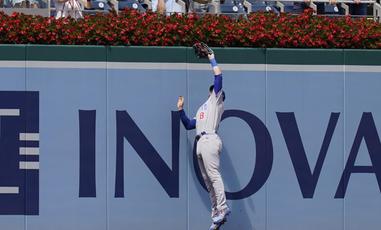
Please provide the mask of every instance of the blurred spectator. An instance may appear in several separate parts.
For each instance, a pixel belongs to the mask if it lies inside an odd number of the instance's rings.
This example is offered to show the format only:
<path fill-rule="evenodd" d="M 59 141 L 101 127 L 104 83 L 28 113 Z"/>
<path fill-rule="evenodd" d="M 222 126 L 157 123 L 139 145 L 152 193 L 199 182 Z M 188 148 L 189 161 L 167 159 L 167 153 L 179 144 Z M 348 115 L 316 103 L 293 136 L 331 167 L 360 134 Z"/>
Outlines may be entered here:
<path fill-rule="evenodd" d="M 56 10 L 56 14 L 55 18 L 57 19 L 61 18 L 70 17 L 75 19 L 79 19 L 83 18 L 83 12 L 82 14 L 83 7 L 83 3 L 78 0 L 56 0 L 55 5 Z"/>
<path fill-rule="evenodd" d="M 163 0 L 158 0 L 157 3 L 157 12 L 160 14 L 164 14 L 166 10 L 165 3 L 165 1 Z"/>
<path fill-rule="evenodd" d="M 191 0 L 190 5 L 190 12 L 200 13 L 204 13 L 208 12 L 208 7 L 209 3 L 217 3 L 215 4 L 220 5 L 220 0 Z"/>
<path fill-rule="evenodd" d="M 12 6 L 15 8 L 38 8 L 39 6 L 38 1 L 36 0 L 12 0 Z"/>
<path fill-rule="evenodd" d="M 3 0 L 0 0 L 0 7 L 1 7 L 5 6 L 3 4 Z"/>
<path fill-rule="evenodd" d="M 317 11 L 316 13 L 320 15 L 324 15 L 325 13 L 325 6 L 326 4 L 322 2 L 315 2 L 316 8 L 317 6 Z"/>
<path fill-rule="evenodd" d="M 327 8 L 332 9 L 332 11 L 334 7 L 338 7 L 335 4 L 336 1 L 335 0 L 331 0 L 329 3 L 319 2 L 314 2 L 314 5 L 315 3 L 317 9 L 316 12 L 319 15 L 323 15 L 327 14 L 326 9 Z"/>
<path fill-rule="evenodd" d="M 349 8 L 351 16 L 352 15 L 359 15 L 363 16 L 368 15 L 367 10 L 367 4 L 361 4 L 361 0 L 354 0 L 354 3 L 352 3 L 348 4 L 350 8 Z"/>
<path fill-rule="evenodd" d="M 303 13 L 304 11 L 305 10 L 310 8 L 308 4 L 309 4 L 310 1 L 308 0 L 304 0 L 304 2 L 294 2 L 293 7 L 293 12 L 296 13 Z"/>
<path fill-rule="evenodd" d="M 185 13 L 185 12 L 180 4 L 178 4 L 176 0 L 152 0 L 152 11 L 155 12 L 162 14 L 166 13 L 168 15 L 172 13 Z"/>
<path fill-rule="evenodd" d="M 190 11 L 193 12 L 202 13 L 206 13 L 208 10 L 208 5 L 209 1 L 207 0 L 192 0 L 191 2 Z"/>

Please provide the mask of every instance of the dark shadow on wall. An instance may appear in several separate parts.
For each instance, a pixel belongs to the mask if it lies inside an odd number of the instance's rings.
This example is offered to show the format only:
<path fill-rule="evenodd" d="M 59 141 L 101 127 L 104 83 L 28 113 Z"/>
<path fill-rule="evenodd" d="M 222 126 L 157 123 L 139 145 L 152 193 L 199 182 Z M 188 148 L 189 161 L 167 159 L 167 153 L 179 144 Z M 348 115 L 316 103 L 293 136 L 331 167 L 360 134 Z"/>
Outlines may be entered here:
<path fill-rule="evenodd" d="M 257 229 L 252 222 L 254 218 L 249 216 L 246 208 L 249 207 L 253 213 L 257 212 L 255 205 L 251 199 L 245 199 L 241 200 L 228 201 L 228 202 L 233 213 L 229 216 L 228 221 L 223 227 L 224 230 L 234 230 L 238 229 L 245 230 L 255 230 Z M 190 168 L 193 181 L 197 186 L 198 193 L 201 198 L 204 205 L 207 210 L 210 211 L 211 204 L 207 190 L 202 178 L 198 165 L 196 153 L 196 144 L 194 141 L 193 145 L 188 139 L 188 146 L 193 146 L 192 153 L 188 155 L 189 163 Z M 224 170 L 228 171 L 230 175 L 230 179 L 233 178 L 232 181 L 229 181 L 229 184 L 235 187 L 239 187 L 238 176 L 234 167 L 233 166 L 229 153 L 224 148 L 222 152 L 224 156 Z"/>

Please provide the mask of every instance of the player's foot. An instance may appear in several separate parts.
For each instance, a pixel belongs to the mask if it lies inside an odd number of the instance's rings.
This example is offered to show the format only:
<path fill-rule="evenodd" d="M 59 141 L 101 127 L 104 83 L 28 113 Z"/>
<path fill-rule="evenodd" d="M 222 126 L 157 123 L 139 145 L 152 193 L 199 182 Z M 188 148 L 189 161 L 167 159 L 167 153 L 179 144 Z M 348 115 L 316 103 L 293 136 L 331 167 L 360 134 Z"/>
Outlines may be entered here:
<path fill-rule="evenodd" d="M 224 209 L 220 211 L 219 211 L 218 215 L 212 218 L 213 219 L 213 223 L 218 224 L 219 224 L 226 221 L 227 216 L 231 213 L 230 209 L 228 207 Z"/>
<path fill-rule="evenodd" d="M 210 230 L 219 230 L 222 225 L 226 223 L 227 220 L 225 218 L 223 221 L 217 224 L 216 223 L 212 223 L 212 224 L 209 229 Z"/>
<path fill-rule="evenodd" d="M 212 223 L 212 224 L 209 229 L 210 230 L 218 230 L 220 226 L 220 224 L 218 224 Z"/>
<path fill-rule="evenodd" d="M 210 230 L 219 230 L 221 226 L 225 223 L 226 223 L 226 219 L 223 220 L 223 221 L 217 224 L 216 223 L 212 223 L 212 224 L 209 229 Z"/>

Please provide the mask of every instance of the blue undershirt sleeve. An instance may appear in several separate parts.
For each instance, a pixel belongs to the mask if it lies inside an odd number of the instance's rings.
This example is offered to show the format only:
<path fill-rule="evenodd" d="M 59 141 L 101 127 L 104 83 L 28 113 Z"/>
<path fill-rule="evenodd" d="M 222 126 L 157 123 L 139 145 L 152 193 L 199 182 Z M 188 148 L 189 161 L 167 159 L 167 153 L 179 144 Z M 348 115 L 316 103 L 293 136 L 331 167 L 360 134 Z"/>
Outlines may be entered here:
<path fill-rule="evenodd" d="M 180 117 L 183 124 L 186 129 L 189 130 L 195 129 L 196 125 L 196 120 L 194 119 L 190 120 L 186 115 L 184 110 L 181 110 L 180 113 Z"/>
<path fill-rule="evenodd" d="M 214 90 L 216 95 L 221 91 L 222 87 L 222 74 L 218 74 L 220 75 L 215 75 L 214 84 Z"/>

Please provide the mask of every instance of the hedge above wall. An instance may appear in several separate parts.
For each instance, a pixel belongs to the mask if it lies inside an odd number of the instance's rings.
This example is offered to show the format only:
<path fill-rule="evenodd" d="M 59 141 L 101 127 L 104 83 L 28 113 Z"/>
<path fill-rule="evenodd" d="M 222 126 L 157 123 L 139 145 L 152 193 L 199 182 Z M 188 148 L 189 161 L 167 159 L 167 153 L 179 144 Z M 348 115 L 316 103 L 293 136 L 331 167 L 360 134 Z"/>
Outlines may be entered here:
<path fill-rule="evenodd" d="M 83 20 L 63 19 L 58 20 L 37 16 L 30 16 L 19 14 L 8 16 L 0 11 L 0 44 L 59 44 L 74 45 L 153 46 L 190 46 L 196 41 L 203 41 L 212 46 L 223 47 L 268 47 L 291 48 L 356 48 L 377 49 L 381 48 L 381 24 L 370 20 L 345 17 L 340 18 L 315 16 L 308 10 L 300 15 L 281 14 L 280 16 L 270 13 L 260 13 L 250 14 L 247 19 L 242 18 L 237 20 L 224 16 L 207 15 L 202 17 L 193 14 L 185 15 L 177 14 L 167 17 L 150 12 L 142 14 L 134 10 L 126 10 L 117 15 L 111 13 L 106 15 L 102 14 L 87 16 Z"/>

